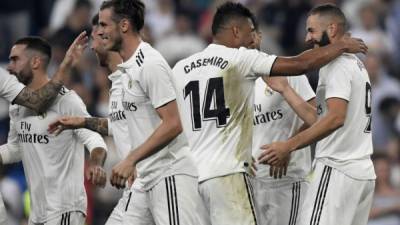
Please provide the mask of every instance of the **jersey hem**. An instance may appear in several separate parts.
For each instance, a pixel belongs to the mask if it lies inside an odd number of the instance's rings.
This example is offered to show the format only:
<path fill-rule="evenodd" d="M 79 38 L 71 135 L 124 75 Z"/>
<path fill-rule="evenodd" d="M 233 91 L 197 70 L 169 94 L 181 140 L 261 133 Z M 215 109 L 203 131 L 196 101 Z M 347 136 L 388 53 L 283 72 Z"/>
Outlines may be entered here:
<path fill-rule="evenodd" d="M 52 214 L 45 219 L 43 220 L 36 221 L 33 219 L 29 219 L 34 223 L 45 223 L 56 218 L 61 216 L 62 214 L 70 212 L 81 212 L 85 217 L 87 216 L 86 211 L 87 210 L 81 209 L 73 208 L 75 209 L 70 209 L 57 212 Z"/>

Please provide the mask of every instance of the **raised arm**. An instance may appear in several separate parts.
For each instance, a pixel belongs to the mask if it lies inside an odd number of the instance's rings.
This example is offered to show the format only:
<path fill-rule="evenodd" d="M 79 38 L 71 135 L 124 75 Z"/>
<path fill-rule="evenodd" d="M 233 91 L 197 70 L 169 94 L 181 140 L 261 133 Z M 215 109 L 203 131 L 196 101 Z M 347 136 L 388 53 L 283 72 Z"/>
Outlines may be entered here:
<path fill-rule="evenodd" d="M 69 48 L 58 70 L 51 80 L 47 84 L 41 88 L 35 91 L 33 91 L 26 87 L 20 92 L 14 100 L 13 103 L 25 106 L 39 113 L 45 112 L 57 96 L 59 92 L 63 85 L 65 77 L 66 77 L 70 70 L 79 60 L 83 53 L 85 48 L 87 47 L 88 37 L 86 36 L 86 32 L 82 32 L 74 41 Z"/>
<path fill-rule="evenodd" d="M 289 57 L 278 57 L 272 67 L 271 72 L 271 76 L 291 76 L 303 74 L 311 70 L 317 69 L 323 66 L 328 63 L 342 54 L 346 52 L 351 53 L 366 53 L 368 49 L 364 42 L 360 39 L 354 38 L 344 35 L 342 39 L 337 42 L 323 47 L 315 48 L 311 50 L 305 51 L 297 56 Z"/>

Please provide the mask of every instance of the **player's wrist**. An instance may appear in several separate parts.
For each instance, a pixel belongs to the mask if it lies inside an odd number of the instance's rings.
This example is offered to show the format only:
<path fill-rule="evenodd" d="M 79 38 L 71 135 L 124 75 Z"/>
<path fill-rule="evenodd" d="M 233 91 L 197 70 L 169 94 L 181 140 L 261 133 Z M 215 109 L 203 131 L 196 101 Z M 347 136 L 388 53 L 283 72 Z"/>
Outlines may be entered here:
<path fill-rule="evenodd" d="M 339 53 L 343 53 L 348 52 L 351 47 L 349 43 L 343 40 L 339 40 L 339 41 L 332 44 L 333 45 L 341 52 Z"/>
<path fill-rule="evenodd" d="M 295 137 L 297 136 L 293 137 L 289 139 L 288 139 L 287 143 L 289 152 L 291 152 L 295 151 L 298 147 L 299 145 L 297 140 L 299 139 Z"/>

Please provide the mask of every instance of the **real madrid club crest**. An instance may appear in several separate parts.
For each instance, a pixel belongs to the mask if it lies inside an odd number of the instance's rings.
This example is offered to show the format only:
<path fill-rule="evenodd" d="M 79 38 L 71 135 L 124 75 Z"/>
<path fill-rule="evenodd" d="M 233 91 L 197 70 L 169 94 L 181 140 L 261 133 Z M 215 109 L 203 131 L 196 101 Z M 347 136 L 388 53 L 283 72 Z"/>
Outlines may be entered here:
<path fill-rule="evenodd" d="M 272 96 L 274 92 L 267 84 L 264 91 L 265 96 Z"/>

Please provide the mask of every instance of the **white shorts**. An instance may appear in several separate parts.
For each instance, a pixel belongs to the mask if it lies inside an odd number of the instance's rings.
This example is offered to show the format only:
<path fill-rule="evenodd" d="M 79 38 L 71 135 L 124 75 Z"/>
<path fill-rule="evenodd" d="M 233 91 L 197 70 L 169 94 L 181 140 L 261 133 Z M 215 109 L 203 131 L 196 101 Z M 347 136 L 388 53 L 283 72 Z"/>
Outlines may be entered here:
<path fill-rule="evenodd" d="M 8 225 L 7 220 L 7 214 L 4 204 L 1 194 L 0 192 L 0 225 Z"/>
<path fill-rule="evenodd" d="M 206 205 L 207 210 L 210 215 L 212 225 L 257 225 L 257 219 L 253 199 L 252 185 L 246 173 L 236 173 L 226 176 L 213 178 L 200 183 L 200 193 Z"/>
<path fill-rule="evenodd" d="M 198 191 L 198 181 L 196 177 L 185 175 L 174 175 L 165 178 L 148 191 L 143 191 L 132 189 L 132 194 L 123 221 L 123 225 L 210 225 L 209 217 L 206 212 L 203 202 Z"/>
<path fill-rule="evenodd" d="M 293 180 L 276 180 L 272 181 L 270 180 L 266 181 L 261 178 L 252 179 L 254 186 L 255 202 L 259 219 L 259 223 L 263 225 L 296 225 L 299 217 L 299 209 L 304 201 L 309 184 L 305 181 L 294 182 Z"/>
<path fill-rule="evenodd" d="M 311 175 L 310 186 L 306 195 L 306 199 L 300 212 L 300 225 L 363 225 L 367 224 L 368 218 L 372 203 L 375 184 L 375 180 L 356 180 L 333 168 L 325 165 L 318 161 L 314 170 Z"/>
<path fill-rule="evenodd" d="M 85 216 L 82 212 L 76 211 L 72 211 L 74 212 L 68 212 L 64 213 L 58 217 L 54 219 L 47 221 L 44 223 L 35 223 L 30 220 L 28 224 L 31 225 L 84 225 L 85 223 Z"/>
<path fill-rule="evenodd" d="M 132 194 L 131 190 L 128 188 L 127 188 L 123 191 L 123 195 L 122 196 L 113 210 L 108 219 L 105 225 L 122 225 L 123 221 L 123 217 L 126 211 L 127 211 L 128 205 L 129 202 Z"/>

